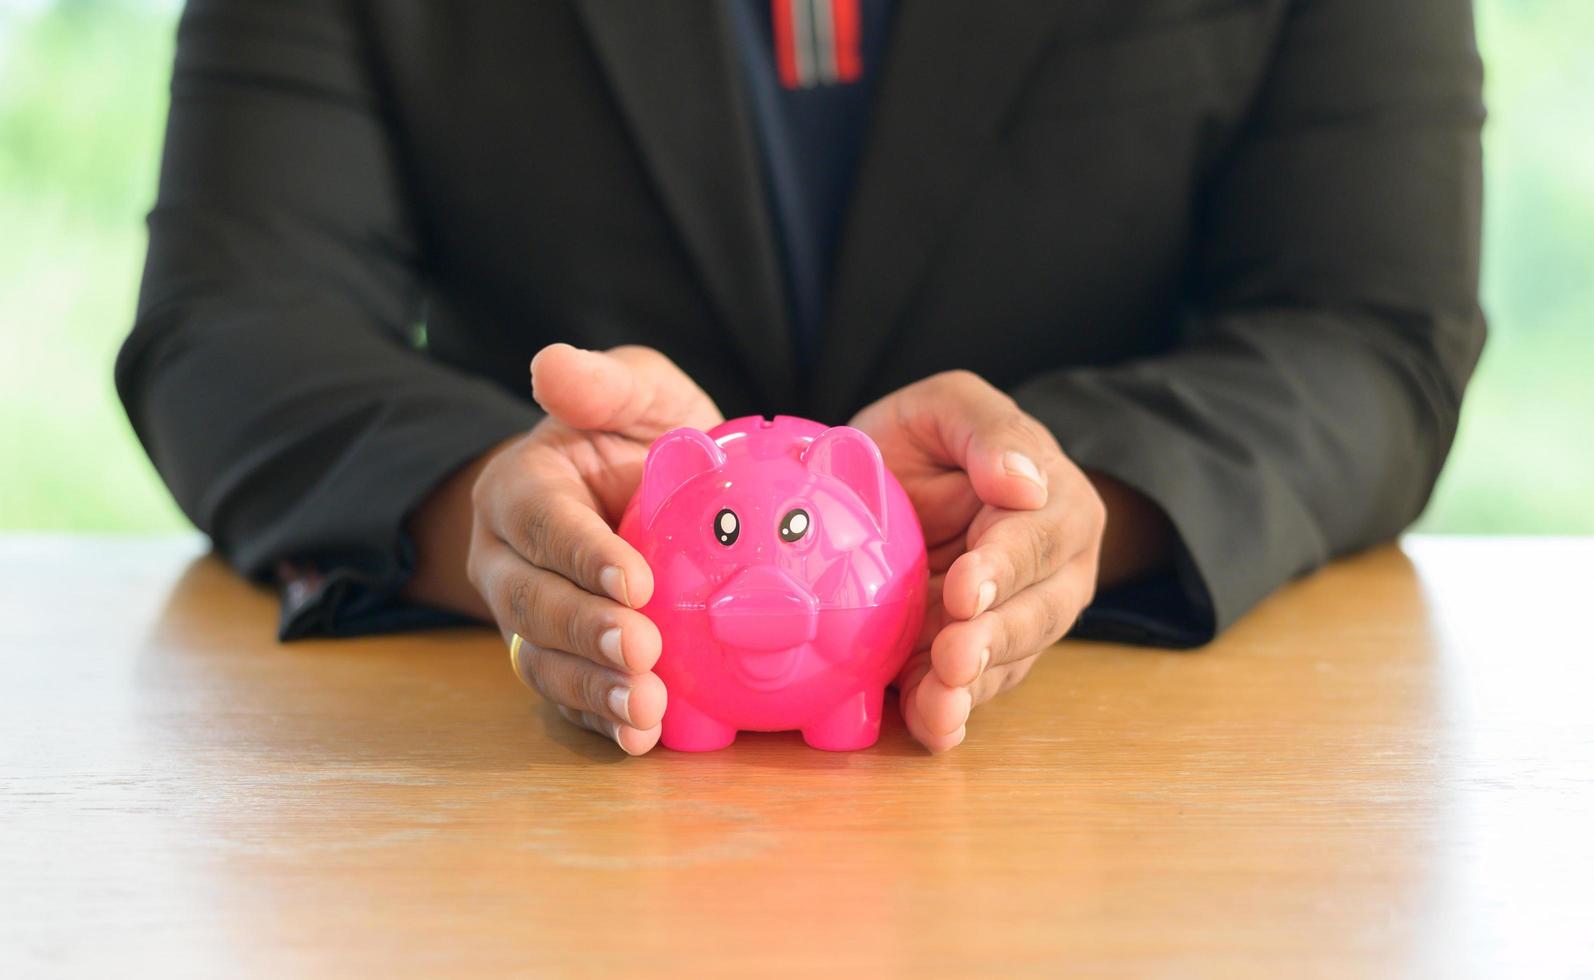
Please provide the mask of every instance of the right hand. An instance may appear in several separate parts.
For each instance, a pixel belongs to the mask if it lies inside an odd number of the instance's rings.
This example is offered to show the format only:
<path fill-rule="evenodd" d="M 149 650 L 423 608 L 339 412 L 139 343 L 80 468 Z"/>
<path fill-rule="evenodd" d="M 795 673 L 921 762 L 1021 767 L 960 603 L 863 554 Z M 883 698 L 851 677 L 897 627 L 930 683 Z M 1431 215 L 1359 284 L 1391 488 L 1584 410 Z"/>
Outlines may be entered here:
<path fill-rule="evenodd" d="M 557 343 L 541 350 L 531 362 L 533 394 L 548 416 L 525 436 L 504 446 L 487 463 L 472 487 L 473 523 L 467 563 L 469 580 L 486 602 L 507 643 L 523 637 L 515 663 L 518 676 L 572 722 L 612 738 L 630 755 L 644 754 L 657 743 L 666 702 L 665 684 L 651 671 L 661 652 L 661 634 L 640 611 L 654 591 L 653 575 L 641 555 L 613 531 L 640 481 L 646 452 L 657 435 L 682 425 L 707 430 L 723 420 L 709 396 L 660 352 L 644 347 L 620 347 L 602 354 Z"/>

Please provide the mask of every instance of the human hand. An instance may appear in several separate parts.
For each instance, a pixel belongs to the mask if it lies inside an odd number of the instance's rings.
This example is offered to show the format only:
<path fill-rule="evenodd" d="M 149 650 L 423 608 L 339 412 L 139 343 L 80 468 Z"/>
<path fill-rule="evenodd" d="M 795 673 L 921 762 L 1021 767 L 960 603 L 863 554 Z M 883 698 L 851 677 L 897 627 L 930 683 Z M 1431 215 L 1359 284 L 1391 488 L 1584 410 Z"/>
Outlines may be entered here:
<path fill-rule="evenodd" d="M 897 680 L 902 714 L 912 735 L 932 751 L 945 751 L 963 742 L 970 710 L 1023 679 L 1046 647 L 1062 637 L 1094 595 L 1106 517 L 1104 503 L 1088 477 L 1066 457 L 1051 434 L 1003 393 L 969 371 L 941 373 L 896 391 L 862 410 L 849 424 L 871 435 L 917 509 L 930 553 L 929 607 L 918 644 Z"/>
<path fill-rule="evenodd" d="M 662 650 L 659 630 L 638 609 L 649 601 L 655 582 L 643 557 L 613 531 L 639 483 L 647 450 L 658 434 L 682 425 L 707 430 L 723 421 L 718 409 L 704 392 L 660 352 L 641 347 L 620 347 L 603 354 L 556 343 L 540 351 L 531 363 L 533 394 L 548 416 L 525 436 L 501 448 L 486 464 L 472 486 L 473 522 L 467 564 L 469 580 L 481 594 L 511 649 L 516 674 L 574 723 L 612 737 L 628 754 L 644 754 L 657 743 L 666 702 L 665 686 L 652 670 Z"/>

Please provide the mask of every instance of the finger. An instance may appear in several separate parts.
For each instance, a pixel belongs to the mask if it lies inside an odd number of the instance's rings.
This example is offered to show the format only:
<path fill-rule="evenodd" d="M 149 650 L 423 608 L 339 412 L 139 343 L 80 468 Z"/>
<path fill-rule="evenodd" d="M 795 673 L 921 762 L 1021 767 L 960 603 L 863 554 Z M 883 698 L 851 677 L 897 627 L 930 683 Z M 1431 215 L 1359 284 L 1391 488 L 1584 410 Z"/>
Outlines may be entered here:
<path fill-rule="evenodd" d="M 928 645 L 923 649 L 912 653 L 898 673 L 893 683 L 902 693 L 913 689 L 931 669 Z"/>
<path fill-rule="evenodd" d="M 1046 651 L 1041 651 L 1029 657 L 994 667 L 981 676 L 971 687 L 973 703 L 976 708 L 1017 685 L 1021 682 L 1039 661 Z"/>
<path fill-rule="evenodd" d="M 950 736 L 966 725 L 973 706 L 971 691 L 966 687 L 951 687 L 942 682 L 934 670 L 923 677 L 918 684 L 914 700 L 921 724 L 932 735 L 941 737 Z"/>
<path fill-rule="evenodd" d="M 544 472 L 533 491 L 509 500 L 478 501 L 478 507 L 485 515 L 488 526 L 528 562 L 561 575 L 588 592 L 607 596 L 624 605 L 639 608 L 650 600 L 654 585 L 651 569 L 638 551 L 616 533 L 593 507 L 585 489 L 575 476 Z"/>
<path fill-rule="evenodd" d="M 1068 497 L 1056 496 L 1048 506 L 1034 512 L 986 510 L 969 529 L 969 549 L 949 566 L 942 600 L 953 617 L 969 620 L 1048 577 L 1100 539 L 1100 528 L 1106 519 L 1098 497 L 1086 486 Z M 1068 476 L 1058 473 L 1058 480 L 1068 480 Z"/>
<path fill-rule="evenodd" d="M 628 754 L 635 756 L 645 754 L 657 744 L 662 732 L 662 725 L 646 730 L 618 724 L 605 717 L 586 712 L 581 712 L 561 705 L 556 708 L 560 715 L 574 724 L 609 738 Z"/>
<path fill-rule="evenodd" d="M 532 394 L 540 406 L 556 419 L 578 429 L 613 432 L 646 444 L 669 429 L 681 426 L 709 429 L 721 421 L 720 413 L 706 393 L 662 353 L 643 347 L 622 347 L 606 352 L 587 351 L 562 343 L 543 348 L 531 361 Z"/>
<path fill-rule="evenodd" d="M 922 680 L 930 672 L 927 658 L 920 656 L 909 662 L 898 679 L 900 711 L 910 735 L 932 753 L 940 753 L 955 747 L 962 742 L 966 732 L 962 728 L 950 733 L 936 733 L 929 730 L 925 724 L 917 702 L 917 693 Z"/>
<path fill-rule="evenodd" d="M 607 598 L 588 593 L 558 574 L 520 562 L 517 556 L 506 552 L 489 576 L 486 595 L 501 628 L 518 634 L 534 645 L 570 652 L 599 665 L 635 674 L 651 670 L 662 652 L 662 640 L 657 627 L 648 617 Z"/>
<path fill-rule="evenodd" d="M 966 739 L 966 727 L 946 735 L 937 735 L 926 730 L 913 713 L 914 709 L 910 706 L 905 706 L 903 710 L 906 726 L 910 735 L 925 748 L 933 754 L 940 754 L 954 749 Z"/>
<path fill-rule="evenodd" d="M 1035 509 L 1044 505 L 1048 496 L 1048 469 L 1062 453 L 1054 438 L 1040 423 L 1017 406 L 1010 397 L 971 372 L 954 371 L 933 376 L 903 392 L 908 399 L 905 414 L 927 453 L 941 463 L 966 470 L 977 496 L 988 505 L 1009 509 Z"/>
<path fill-rule="evenodd" d="M 943 577 L 939 575 L 932 575 L 928 580 L 926 604 L 926 612 L 913 648 L 916 652 L 921 650 L 927 653 L 935 636 L 951 621 L 941 602 L 941 596 Z"/>
<path fill-rule="evenodd" d="M 896 472 L 919 517 L 926 542 L 933 554 L 938 548 L 954 546 L 960 551 L 965 545 L 967 529 L 983 505 L 964 471 L 957 469 L 943 469 L 938 466 L 932 470 L 920 473 Z M 889 463 L 896 465 L 896 460 L 890 458 Z"/>
<path fill-rule="evenodd" d="M 935 676 L 948 687 L 965 687 L 976 682 L 987 670 L 1024 659 L 1052 645 L 1070 629 L 1093 595 L 1095 576 L 1093 556 L 1083 555 L 1048 580 L 1036 584 L 972 620 L 951 622 L 935 637 L 930 649 Z"/>
<path fill-rule="evenodd" d="M 667 698 L 663 682 L 652 673 L 628 674 L 594 664 L 576 655 L 523 642 L 510 658 L 520 680 L 552 704 L 599 716 L 617 724 L 643 730 L 661 725 Z"/>
<path fill-rule="evenodd" d="M 917 713 L 917 708 L 913 703 L 911 694 L 904 694 L 902 698 L 902 711 L 909 734 L 926 749 L 935 754 L 946 752 L 962 743 L 966 736 L 966 727 L 944 735 L 931 732 L 925 728 Z"/>

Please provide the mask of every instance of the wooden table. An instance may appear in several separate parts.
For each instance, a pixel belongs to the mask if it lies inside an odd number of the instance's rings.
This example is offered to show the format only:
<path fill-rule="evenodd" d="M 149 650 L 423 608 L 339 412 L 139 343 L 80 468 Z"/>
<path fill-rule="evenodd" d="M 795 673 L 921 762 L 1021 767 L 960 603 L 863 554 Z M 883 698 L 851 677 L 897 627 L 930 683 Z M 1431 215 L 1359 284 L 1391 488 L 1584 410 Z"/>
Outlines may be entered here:
<path fill-rule="evenodd" d="M 1594 541 L 1417 539 L 1342 563 L 1277 594 L 1208 650 L 1187 654 L 1065 642 L 1018 689 L 979 711 L 961 750 L 931 758 L 909 742 L 895 713 L 875 750 L 841 755 L 808 751 L 794 735 L 743 736 L 731 750 L 701 757 L 660 751 L 637 760 L 567 725 L 514 682 L 496 637 L 479 630 L 277 646 L 274 598 L 235 579 L 195 541 L 9 537 L 0 550 L 0 976 L 165 971 L 202 976 L 557 974 L 727 975 L 828 971 L 837 976 L 946 974 L 1547 976 L 1594 972 Z"/>

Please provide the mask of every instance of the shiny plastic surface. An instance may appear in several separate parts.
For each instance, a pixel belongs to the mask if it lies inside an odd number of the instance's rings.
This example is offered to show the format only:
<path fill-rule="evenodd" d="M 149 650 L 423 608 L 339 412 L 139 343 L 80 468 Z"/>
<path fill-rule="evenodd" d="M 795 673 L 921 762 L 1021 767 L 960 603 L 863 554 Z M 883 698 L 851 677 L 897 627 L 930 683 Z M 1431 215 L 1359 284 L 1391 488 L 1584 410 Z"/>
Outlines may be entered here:
<path fill-rule="evenodd" d="M 669 693 L 661 741 L 672 750 L 703 751 L 725 747 L 742 731 L 800 730 L 807 744 L 825 750 L 866 748 L 878 738 L 884 689 L 904 663 L 924 618 L 927 581 L 926 551 L 920 524 L 904 490 L 884 466 L 875 444 L 862 432 L 781 415 L 769 421 L 756 416 L 726 422 L 707 433 L 681 428 L 661 436 L 647 456 L 642 484 L 623 518 L 619 534 L 640 550 L 655 574 L 655 592 L 643 611 L 658 625 L 664 650 L 656 668 Z"/>

